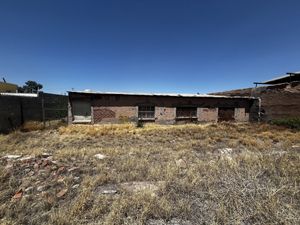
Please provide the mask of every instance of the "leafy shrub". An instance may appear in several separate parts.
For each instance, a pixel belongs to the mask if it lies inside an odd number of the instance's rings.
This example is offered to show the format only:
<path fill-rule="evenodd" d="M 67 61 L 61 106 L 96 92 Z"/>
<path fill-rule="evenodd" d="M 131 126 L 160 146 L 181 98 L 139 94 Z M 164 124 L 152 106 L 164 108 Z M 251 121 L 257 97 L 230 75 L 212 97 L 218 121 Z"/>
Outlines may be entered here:
<path fill-rule="evenodd" d="M 144 125 L 143 121 L 139 120 L 138 120 L 136 124 L 136 127 L 139 128 L 143 128 L 144 126 Z"/>
<path fill-rule="evenodd" d="M 296 129 L 300 130 L 300 118 L 289 118 L 285 119 L 282 119 L 272 120 L 271 123 L 272 124 L 276 125 L 281 126 L 287 127 L 292 129 Z"/>

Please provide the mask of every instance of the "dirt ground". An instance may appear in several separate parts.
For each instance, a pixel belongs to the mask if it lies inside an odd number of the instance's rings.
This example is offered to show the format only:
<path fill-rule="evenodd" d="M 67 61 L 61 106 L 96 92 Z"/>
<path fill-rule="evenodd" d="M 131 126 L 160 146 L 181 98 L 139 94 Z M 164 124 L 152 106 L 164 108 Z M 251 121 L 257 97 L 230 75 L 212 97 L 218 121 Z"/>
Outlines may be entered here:
<path fill-rule="evenodd" d="M 148 124 L 141 128 L 136 128 L 134 124 L 88 126 L 80 125 L 54 127 L 42 130 L 24 132 L 18 131 L 5 135 L 0 135 L 0 224 L 136 224 L 159 225 L 224 224 L 300 224 L 300 132 L 265 124 L 239 124 L 221 123 L 217 124 L 161 125 Z"/>

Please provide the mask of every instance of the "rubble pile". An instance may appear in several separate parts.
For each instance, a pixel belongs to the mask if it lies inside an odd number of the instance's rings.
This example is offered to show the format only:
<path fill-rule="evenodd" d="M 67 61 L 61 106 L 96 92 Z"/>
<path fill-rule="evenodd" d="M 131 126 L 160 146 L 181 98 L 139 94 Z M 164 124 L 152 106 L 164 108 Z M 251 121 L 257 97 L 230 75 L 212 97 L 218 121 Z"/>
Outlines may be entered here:
<path fill-rule="evenodd" d="M 67 162 L 62 162 L 54 161 L 52 155 L 48 153 L 44 153 L 38 156 L 8 155 L 0 158 L 0 162 L 5 168 L 6 172 L 17 180 L 19 185 L 11 199 L 14 201 L 18 201 L 25 198 L 32 199 L 40 198 L 47 201 L 50 204 L 52 204 L 67 197 L 67 196 L 71 197 L 80 186 L 82 170 L 77 165 L 76 161 Z"/>

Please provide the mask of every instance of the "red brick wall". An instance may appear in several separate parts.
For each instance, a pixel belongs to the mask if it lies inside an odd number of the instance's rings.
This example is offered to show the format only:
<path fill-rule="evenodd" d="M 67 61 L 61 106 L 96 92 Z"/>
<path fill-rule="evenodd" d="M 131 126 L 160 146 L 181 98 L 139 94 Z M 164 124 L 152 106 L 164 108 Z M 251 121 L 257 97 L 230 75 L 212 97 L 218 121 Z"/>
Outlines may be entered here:
<path fill-rule="evenodd" d="M 137 116 L 137 107 L 128 107 L 124 106 L 108 107 L 96 106 L 98 107 L 93 107 L 93 122 L 95 123 L 108 122 L 115 122 L 130 121 L 134 120 Z"/>
<path fill-rule="evenodd" d="M 93 115 L 94 123 L 98 123 L 102 121 L 104 119 L 111 119 L 116 117 L 116 113 L 112 110 L 111 109 L 103 108 L 96 107 L 93 111 Z"/>

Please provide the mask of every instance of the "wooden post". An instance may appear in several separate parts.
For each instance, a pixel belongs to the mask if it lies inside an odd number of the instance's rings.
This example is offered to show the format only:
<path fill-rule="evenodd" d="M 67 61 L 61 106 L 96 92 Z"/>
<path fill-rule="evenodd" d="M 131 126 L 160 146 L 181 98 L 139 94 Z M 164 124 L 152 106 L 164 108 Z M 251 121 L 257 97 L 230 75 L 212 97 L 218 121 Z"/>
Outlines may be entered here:
<path fill-rule="evenodd" d="M 42 93 L 42 115 L 43 125 L 45 129 L 46 124 L 45 117 L 45 113 L 44 100 L 44 96 Z"/>

